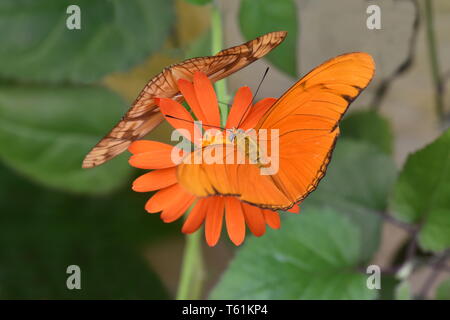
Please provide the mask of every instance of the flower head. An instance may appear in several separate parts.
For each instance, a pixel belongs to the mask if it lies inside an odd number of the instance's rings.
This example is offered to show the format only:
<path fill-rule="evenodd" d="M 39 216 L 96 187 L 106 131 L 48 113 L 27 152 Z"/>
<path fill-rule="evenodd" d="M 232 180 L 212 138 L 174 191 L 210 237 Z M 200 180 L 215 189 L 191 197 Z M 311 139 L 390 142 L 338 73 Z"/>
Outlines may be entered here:
<path fill-rule="evenodd" d="M 140 140 L 135 142 L 128 148 L 132 155 L 129 162 L 134 167 L 154 170 L 141 176 L 135 180 L 132 187 L 134 191 L 141 192 L 157 191 L 148 201 L 145 206 L 146 211 L 152 213 L 161 212 L 161 219 L 167 223 L 177 220 L 190 208 L 192 208 L 182 227 L 182 232 L 191 233 L 197 231 L 204 222 L 206 239 L 209 246 L 214 246 L 219 240 L 224 217 L 228 234 L 234 244 L 239 245 L 245 240 L 246 224 L 255 237 L 265 234 L 266 224 L 275 229 L 280 228 L 280 218 L 278 212 L 261 208 L 242 202 L 238 198 L 231 196 L 213 196 L 205 198 L 198 198 L 184 188 L 178 183 L 176 173 L 178 164 L 172 160 L 173 152 L 183 152 L 176 147 L 159 142 Z M 193 81 L 179 80 L 178 85 L 180 91 L 190 108 L 196 119 L 202 121 L 204 127 L 218 128 L 223 132 L 220 128 L 220 118 L 218 101 L 213 86 L 205 74 L 198 72 L 194 74 Z M 249 87 L 241 87 L 237 91 L 226 122 L 225 134 L 233 134 L 238 130 L 245 130 L 253 128 L 264 114 L 277 99 L 271 98 L 264 98 L 252 106 L 252 94 Z M 194 123 L 194 119 L 190 112 L 179 103 L 174 100 L 166 98 L 158 98 L 157 104 L 169 123 L 176 129 L 184 129 L 186 137 L 198 146 L 204 146 L 214 142 L 215 136 L 204 134 Z M 298 212 L 298 206 L 295 206 L 292 212 Z"/>

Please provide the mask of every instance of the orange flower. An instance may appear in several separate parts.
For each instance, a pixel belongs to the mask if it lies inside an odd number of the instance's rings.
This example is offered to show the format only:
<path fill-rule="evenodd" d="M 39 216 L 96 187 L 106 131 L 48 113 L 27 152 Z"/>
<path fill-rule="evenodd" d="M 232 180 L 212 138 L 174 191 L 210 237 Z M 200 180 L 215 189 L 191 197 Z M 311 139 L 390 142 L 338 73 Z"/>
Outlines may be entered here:
<path fill-rule="evenodd" d="M 206 198 L 199 198 L 193 195 L 179 184 L 176 177 L 177 164 L 172 161 L 171 153 L 180 151 L 177 147 L 154 141 L 139 140 L 130 145 L 129 151 L 133 154 L 129 160 L 130 165 L 143 169 L 152 169 L 154 170 L 141 176 L 134 181 L 132 189 L 138 192 L 147 192 L 159 190 L 149 199 L 145 206 L 146 211 L 152 213 L 161 212 L 161 219 L 167 223 L 177 220 L 192 206 L 193 206 L 182 228 L 182 232 L 187 234 L 197 231 L 205 221 L 205 230 L 206 240 L 209 246 L 216 245 L 220 237 L 224 215 L 228 233 L 231 241 L 236 245 L 240 245 L 244 241 L 246 229 L 246 224 L 255 236 L 262 236 L 265 232 L 266 224 L 275 229 L 280 228 L 280 218 L 278 212 L 259 208 L 240 201 L 236 197 L 228 196 L 214 196 Z M 186 80 L 178 80 L 178 87 L 197 119 L 202 121 L 205 127 L 211 126 L 220 127 L 220 117 L 218 103 L 215 92 L 211 83 L 204 73 L 196 72 L 192 83 Z M 253 128 L 264 114 L 277 99 L 271 98 L 266 98 L 251 106 L 252 100 L 252 94 L 249 87 L 240 87 L 236 94 L 226 124 L 226 129 L 238 128 L 245 130 Z M 156 102 L 167 121 L 176 129 L 184 129 L 191 134 L 186 136 L 196 145 L 208 144 L 208 138 L 203 136 L 199 128 L 193 124 L 194 120 L 189 111 L 173 99 L 161 98 Z M 289 211 L 299 213 L 299 207 L 295 206 Z"/>

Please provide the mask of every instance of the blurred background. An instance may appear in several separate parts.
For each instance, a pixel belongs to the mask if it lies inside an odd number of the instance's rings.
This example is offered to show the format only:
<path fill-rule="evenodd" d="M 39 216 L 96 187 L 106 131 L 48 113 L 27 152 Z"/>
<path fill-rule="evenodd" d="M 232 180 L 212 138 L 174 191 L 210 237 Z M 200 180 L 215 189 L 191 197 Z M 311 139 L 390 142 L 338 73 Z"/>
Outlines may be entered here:
<path fill-rule="evenodd" d="M 86 153 L 121 117 L 149 79 L 169 65 L 191 57 L 211 54 L 210 29 L 212 6 L 207 0 L 141 0 L 119 1 L 1 0 L 0 5 L 0 29 L 8 31 L 0 33 L 0 198 L 0 299 L 173 299 L 176 293 L 184 246 L 180 222 L 164 224 L 158 216 L 145 213 L 144 204 L 150 195 L 131 192 L 131 183 L 141 172 L 130 167 L 124 154 L 98 168 L 83 170 L 80 165 Z M 393 172 L 386 180 L 393 180 L 409 154 L 432 142 L 449 126 L 450 94 L 448 81 L 450 65 L 450 2 L 446 0 L 423 1 L 395 0 L 344 0 L 338 1 L 312 0 L 282 1 L 277 5 L 264 0 L 227 0 L 214 3 L 222 16 L 224 48 L 242 43 L 266 32 L 288 29 L 288 39 L 267 58 L 258 61 L 227 79 L 230 97 L 240 85 L 256 88 L 267 66 L 271 67 L 259 93 L 259 97 L 278 97 L 304 74 L 327 59 L 346 52 L 365 51 L 373 55 L 377 66 L 375 79 L 352 106 L 342 126 L 343 138 L 372 141 L 379 152 L 393 160 L 392 169 L 382 165 L 359 169 L 362 174 L 375 175 Z M 390 267 L 409 235 L 405 230 L 375 218 L 359 218 L 363 224 L 380 225 L 376 232 L 379 240 L 364 261 Z M 208 297 L 237 250 L 223 233 L 219 245 L 213 248 L 203 245 L 206 270 L 204 297 Z M 80 265 L 82 273 L 82 290 L 66 290 L 67 266 Z M 81 30 L 67 30 L 67 6 L 77 4 L 81 10 Z M 374 4 L 381 8 L 381 29 L 369 30 L 367 7 Z M 420 290 L 430 270 L 424 266 L 410 277 L 412 290 Z M 147 138 L 168 142 L 171 130 L 167 124 L 163 124 Z M 435 287 L 450 275 L 444 270 L 426 293 L 433 297 Z M 335 162 L 346 159 L 345 149 L 338 142 Z M 327 194 L 323 193 L 305 201 L 318 202 Z M 427 8 L 432 3 L 432 30 Z M 432 36 L 435 52 L 430 51 L 430 31 Z M 330 180 L 338 179 L 332 171 Z M 329 170 L 339 170 L 339 164 Z"/>

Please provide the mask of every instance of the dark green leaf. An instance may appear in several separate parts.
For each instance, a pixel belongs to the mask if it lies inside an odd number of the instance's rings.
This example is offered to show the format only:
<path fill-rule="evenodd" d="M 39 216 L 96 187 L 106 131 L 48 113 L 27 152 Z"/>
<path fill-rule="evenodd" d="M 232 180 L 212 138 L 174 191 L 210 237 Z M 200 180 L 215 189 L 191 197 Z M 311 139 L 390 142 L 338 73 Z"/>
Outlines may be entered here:
<path fill-rule="evenodd" d="M 6 31 L 2 33 L 2 44 L 0 48 L 0 77 L 19 80 L 48 81 L 54 82 L 64 80 L 87 82 L 97 80 L 109 73 L 130 68 L 161 48 L 175 20 L 172 0 L 135 0 L 127 1 L 117 0 L 103 1 L 79 0 L 74 3 L 50 0 L 2 0 L 0 4 L 0 29 Z M 66 21 L 70 15 L 65 12 L 70 4 L 79 5 L 81 12 L 81 30 L 69 30 L 66 26 Z"/>
<path fill-rule="evenodd" d="M 442 136 L 424 148 L 409 156 L 395 186 L 393 195 L 391 201 L 391 207 L 394 214 L 398 219 L 406 222 L 423 224 L 419 234 L 419 242 L 424 250 L 440 251 L 450 247 L 450 206 L 450 128 Z"/>
<path fill-rule="evenodd" d="M 281 230 L 271 230 L 262 238 L 251 238 L 237 253 L 229 268 L 211 294 L 211 298 L 216 299 L 371 299 L 376 298 L 376 290 L 369 290 L 366 285 L 367 275 L 357 271 L 357 266 L 360 260 L 362 242 L 360 229 L 346 217 L 329 210 L 312 209 L 303 211 L 300 215 L 290 215 L 284 220 Z"/>
<path fill-rule="evenodd" d="M 400 281 L 395 278 L 394 276 L 388 275 L 382 275 L 381 278 L 381 288 L 380 293 L 378 298 L 381 300 L 394 300 L 395 298 L 395 292 L 396 288 Z"/>
<path fill-rule="evenodd" d="M 357 111 L 350 114 L 344 118 L 340 125 L 342 137 L 346 137 L 369 143 L 377 147 L 384 152 L 388 154 L 392 153 L 393 134 L 388 121 L 377 112 L 369 110 L 362 111 Z"/>
<path fill-rule="evenodd" d="M 436 295 L 436 299 L 443 300 L 450 300 L 450 279 L 448 279 L 440 284 L 437 290 Z"/>
<path fill-rule="evenodd" d="M 158 217 L 148 215 L 143 209 L 144 202 L 134 193 L 123 191 L 110 196 L 92 198 L 84 196 L 66 195 L 60 192 L 47 190 L 30 183 L 0 166 L 0 195 L 0 243 L 5 244 L 0 251 L 0 299 L 162 299 L 167 298 L 165 291 L 157 277 L 150 269 L 142 254 L 141 246 L 146 242 L 158 239 L 176 226 L 163 225 Z M 81 290 L 68 290 L 66 286 L 66 267 L 74 264 L 81 267 Z"/>
<path fill-rule="evenodd" d="M 423 249 L 427 250 L 438 251 L 442 251 L 450 248 L 450 207 L 446 209 L 436 208 L 429 212 L 424 225 L 421 229 L 419 235 L 419 241 Z"/>
<path fill-rule="evenodd" d="M 377 213 L 385 210 L 388 195 L 396 176 L 396 169 L 392 159 L 373 146 L 349 140 L 340 139 L 337 143 L 336 148 L 326 175 L 321 182 L 318 187 L 304 203 L 304 206 L 314 205 L 327 207 L 335 210 L 340 213 L 348 215 L 362 230 L 363 246 L 360 248 L 364 251 L 362 255 L 365 260 L 369 259 L 378 247 L 381 223 L 381 219 Z"/>
<path fill-rule="evenodd" d="M 267 56 L 269 61 L 276 67 L 290 75 L 296 77 L 297 73 L 297 66 L 296 57 L 298 33 L 297 10 L 295 3 L 291 0 L 242 0 L 240 5 L 239 18 L 241 31 L 247 40 L 252 39 L 266 33 L 276 31 L 287 31 L 288 35 L 284 42 L 277 48 Z"/>
<path fill-rule="evenodd" d="M 108 131 L 124 113 L 124 104 L 118 97 L 107 90 L 99 87 L 68 87 L 0 87 L 0 159 L 9 166 L 37 181 L 53 187 L 76 192 L 102 193 L 114 189 L 128 181 L 130 169 L 123 156 L 97 168 L 89 169 L 82 169 L 81 164 L 85 155 Z"/>
<path fill-rule="evenodd" d="M 404 282 L 399 283 L 395 290 L 395 299 L 398 300 L 411 300 L 412 298 L 411 290 L 411 286 L 409 282 L 406 280 L 402 281 Z"/>
<path fill-rule="evenodd" d="M 197 5 L 204 5 L 208 4 L 212 2 L 212 0 L 185 0 L 186 2 Z"/>

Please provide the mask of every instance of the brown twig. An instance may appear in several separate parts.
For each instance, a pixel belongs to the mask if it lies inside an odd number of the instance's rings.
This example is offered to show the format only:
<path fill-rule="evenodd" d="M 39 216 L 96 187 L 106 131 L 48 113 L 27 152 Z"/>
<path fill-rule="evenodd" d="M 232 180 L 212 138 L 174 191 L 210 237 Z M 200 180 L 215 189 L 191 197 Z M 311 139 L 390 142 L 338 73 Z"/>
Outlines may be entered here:
<path fill-rule="evenodd" d="M 381 216 L 384 220 L 404 230 L 410 234 L 412 235 L 416 234 L 419 228 L 418 226 L 403 222 L 394 218 L 386 212 L 376 211 L 377 214 Z"/>
<path fill-rule="evenodd" d="M 450 256 L 450 250 L 447 250 L 440 254 L 434 264 L 432 264 L 432 269 L 429 275 L 425 280 L 422 287 L 419 291 L 418 296 L 417 294 L 417 299 L 424 299 L 428 296 L 429 292 L 433 286 L 439 275 L 443 270 L 443 267 L 447 266 L 446 265 L 446 261 Z"/>
<path fill-rule="evenodd" d="M 373 98 L 371 104 L 371 108 L 375 111 L 379 111 L 381 104 L 389 90 L 392 82 L 397 78 L 408 70 L 412 66 L 415 56 L 415 50 L 421 21 L 420 20 L 420 11 L 419 6 L 417 0 L 410 0 L 414 6 L 415 10 L 415 15 L 413 25 L 412 35 L 409 41 L 408 52 L 406 59 L 397 67 L 391 75 L 382 80 L 380 84 L 376 90 Z"/>
<path fill-rule="evenodd" d="M 417 249 L 417 241 L 418 231 L 419 229 L 417 228 L 412 234 L 412 236 L 408 247 L 406 252 L 406 256 L 405 260 L 408 261 L 413 261 L 416 255 Z"/>
<path fill-rule="evenodd" d="M 433 8 L 433 4 L 432 0 L 425 0 L 424 10 L 426 31 L 428 47 L 429 56 L 431 68 L 431 73 L 434 86 L 435 96 L 435 100 L 436 112 L 438 117 L 440 121 L 444 121 L 445 115 L 444 104 L 443 97 L 445 89 L 443 80 L 443 76 L 440 72 L 440 67 L 438 53 L 437 43 L 435 34 L 434 23 Z"/>
<path fill-rule="evenodd" d="M 408 233 L 410 237 L 410 241 L 406 250 L 405 259 L 401 264 L 387 267 L 382 270 L 382 273 L 396 275 L 401 268 L 406 264 L 410 262 L 414 262 L 417 249 L 417 236 L 420 229 L 420 225 L 414 225 L 397 220 L 386 212 L 376 211 L 385 221 L 402 229 Z"/>

